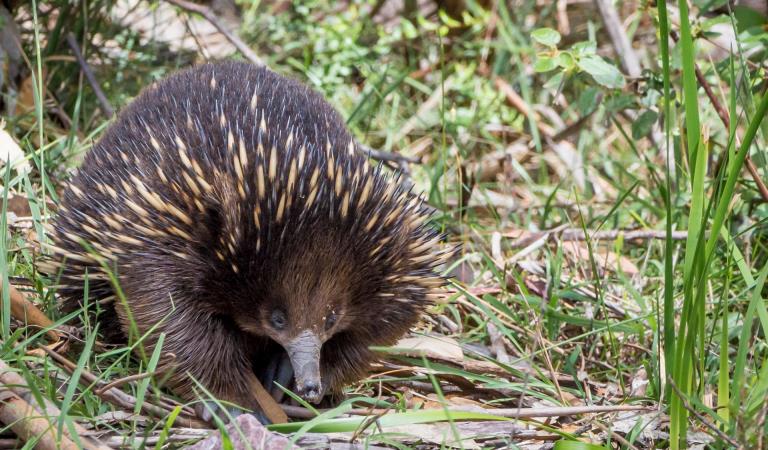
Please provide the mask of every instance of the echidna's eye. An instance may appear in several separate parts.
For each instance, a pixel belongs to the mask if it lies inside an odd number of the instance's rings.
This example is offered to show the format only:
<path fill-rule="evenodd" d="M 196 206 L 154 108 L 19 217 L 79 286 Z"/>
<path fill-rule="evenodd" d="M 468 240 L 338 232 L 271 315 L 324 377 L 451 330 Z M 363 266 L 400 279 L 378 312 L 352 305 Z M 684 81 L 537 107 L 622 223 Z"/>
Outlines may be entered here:
<path fill-rule="evenodd" d="M 330 312 L 332 313 L 329 313 L 326 319 L 325 326 L 325 330 L 328 331 L 334 326 L 337 320 L 337 316 L 335 312 Z"/>
<path fill-rule="evenodd" d="M 272 311 L 270 318 L 271 325 L 277 330 L 281 330 L 285 328 L 287 321 L 286 317 L 283 311 L 277 309 Z"/>

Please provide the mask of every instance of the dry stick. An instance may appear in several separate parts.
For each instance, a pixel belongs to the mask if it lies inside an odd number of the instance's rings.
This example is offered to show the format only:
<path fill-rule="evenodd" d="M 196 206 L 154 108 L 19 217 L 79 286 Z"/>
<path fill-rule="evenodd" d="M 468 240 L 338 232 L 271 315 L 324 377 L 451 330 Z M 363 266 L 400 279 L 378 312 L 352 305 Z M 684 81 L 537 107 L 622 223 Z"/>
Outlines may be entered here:
<path fill-rule="evenodd" d="M 30 404 L 9 390 L 0 388 L 0 422 L 6 425 L 24 442 L 34 441 L 36 450 L 78 450 L 78 446 L 68 437 L 57 433 L 57 428 L 53 425 L 38 411 Z"/>
<path fill-rule="evenodd" d="M 636 53 L 626 33 L 619 17 L 611 1 L 609 0 L 595 0 L 595 4 L 599 11 L 610 38 L 615 51 L 621 63 L 622 67 L 629 76 L 633 78 L 639 78 L 642 74 L 641 65 Z M 660 129 L 656 125 L 648 134 L 649 139 L 653 145 L 659 148 L 662 141 Z M 631 110 L 623 110 L 621 115 L 634 122 L 637 118 L 637 114 Z M 675 167 L 671 161 L 665 161 L 665 163 L 670 169 L 670 173 L 674 173 Z"/>
<path fill-rule="evenodd" d="M 367 157 L 370 157 L 379 161 L 383 161 L 401 163 L 412 163 L 417 164 L 421 162 L 418 158 L 391 152 L 386 152 L 373 149 L 361 143 L 358 143 L 358 147 L 360 152 Z"/>
<path fill-rule="evenodd" d="M 109 390 L 101 393 L 93 392 L 103 400 L 124 409 L 132 410 L 137 403 L 137 398 L 115 388 Z M 142 403 L 141 410 L 148 415 L 158 418 L 165 418 L 171 411 L 145 401 Z M 48 348 L 42 347 L 45 352 L 54 360 L 70 372 L 75 371 L 76 365 L 63 356 Z M 183 417 L 179 415 L 176 420 L 181 426 L 193 428 L 211 428 L 207 423 L 191 417 Z M 104 383 L 88 370 L 82 370 L 80 380 L 83 385 L 87 386 L 93 384 L 100 385 Z"/>
<path fill-rule="evenodd" d="M 672 379 L 667 380 L 675 393 L 681 401 L 683 407 L 696 417 L 705 427 L 711 430 L 720 438 L 735 448 L 743 448 L 740 444 L 726 434 L 690 405 L 686 397 L 679 389 Z"/>
<path fill-rule="evenodd" d="M 15 287 L 10 286 L 11 316 L 28 325 L 39 327 L 43 329 L 47 328 L 46 335 L 54 342 L 60 341 L 60 334 L 54 329 L 54 323 L 32 303 L 27 300 Z"/>
<path fill-rule="evenodd" d="M 631 231 L 618 230 L 588 231 L 587 232 L 590 240 L 615 240 L 620 236 L 625 240 L 635 240 L 662 239 L 666 239 L 666 232 L 655 230 L 629 230 Z M 562 230 L 560 238 L 565 241 L 577 241 L 587 239 L 582 229 L 569 229 Z M 687 238 L 687 231 L 676 231 L 672 233 L 672 240 L 683 240 Z"/>
<path fill-rule="evenodd" d="M 495 76 L 494 81 L 496 86 L 504 95 L 511 106 L 517 110 L 527 118 L 533 117 L 539 132 L 547 138 L 552 139 L 556 134 L 554 129 L 540 120 L 537 113 L 532 111 L 525 102 L 504 79 Z"/>
<path fill-rule="evenodd" d="M 4 449 L 16 450 L 20 447 L 18 446 L 19 440 L 16 438 L 0 438 L 0 449 Z"/>
<path fill-rule="evenodd" d="M 124 377 L 113 381 L 105 385 L 94 390 L 94 391 L 98 396 L 109 390 L 113 388 L 116 388 L 128 383 L 135 381 L 141 380 L 150 377 L 154 376 L 158 373 L 154 372 L 145 372 Z"/>
<path fill-rule="evenodd" d="M 582 241 L 586 239 L 584 230 L 576 228 L 559 228 L 537 232 L 523 232 L 518 236 L 504 235 L 506 237 L 515 239 L 507 245 L 510 248 L 521 248 L 526 247 L 539 240 L 546 240 L 552 237 L 557 237 L 562 241 Z M 637 240 L 660 239 L 666 239 L 666 234 L 664 231 L 652 230 L 611 230 L 595 231 L 587 230 L 587 234 L 591 240 L 616 240 L 620 236 L 626 241 Z M 687 238 L 687 231 L 674 231 L 672 234 L 672 240 L 683 240 Z"/>
<path fill-rule="evenodd" d="M 245 44 L 240 38 L 229 31 L 221 22 L 211 9 L 185 0 L 165 0 L 168 2 L 189 12 L 200 14 L 234 45 L 240 53 L 253 64 L 260 66 L 265 66 L 265 64 L 248 45 Z"/>
<path fill-rule="evenodd" d="M 640 450 L 626 439 L 608 427 L 594 420 L 593 424 L 600 429 L 605 432 L 611 435 L 613 439 L 617 441 L 623 445 L 627 448 L 631 450 Z"/>
<path fill-rule="evenodd" d="M 640 63 L 638 58 L 625 31 L 617 12 L 610 0 L 595 0 L 594 2 L 601 15 L 603 22 L 610 37 L 615 50 L 620 59 L 622 67 L 629 76 L 633 78 L 640 77 L 642 72 Z"/>
<path fill-rule="evenodd" d="M 4 361 L 0 360 L 0 385 L 8 389 L 14 394 L 26 401 L 30 401 L 33 397 L 31 392 L 25 380 L 16 372 L 11 369 Z M 77 423 L 73 421 L 73 427 L 75 431 L 80 437 L 81 443 L 86 450 L 109 450 L 109 447 L 104 444 L 94 437 L 86 437 L 87 430 Z M 46 416 L 54 418 L 61 416 L 61 412 L 56 405 L 43 396 L 44 405 L 40 405 L 45 409 Z M 65 436 L 72 437 L 70 433 L 69 427 L 64 427 L 63 432 Z"/>
<path fill-rule="evenodd" d="M 108 118 L 111 118 L 114 114 L 114 110 L 107 99 L 98 82 L 93 72 L 82 54 L 80 47 L 74 34 L 70 32 L 67 34 L 66 39 L 85 76 L 96 96 L 103 114 Z"/>
<path fill-rule="evenodd" d="M 487 325 L 487 329 L 491 344 L 491 348 L 496 357 L 497 361 L 503 364 L 510 364 L 511 358 L 507 352 L 504 337 L 492 321 L 488 321 Z"/>
<path fill-rule="evenodd" d="M 548 347 L 544 341 L 541 330 L 541 324 L 539 320 L 536 320 L 535 328 L 536 330 L 536 334 L 535 338 L 540 347 L 548 370 L 550 374 L 550 377 L 560 398 L 563 403 L 567 403 L 566 399 L 559 383 L 556 372 L 554 368 Z M 526 381 L 525 385 L 528 385 L 527 379 Z M 520 399 L 522 402 L 522 395 Z"/>
<path fill-rule="evenodd" d="M 696 77 L 699 83 L 703 88 L 719 117 L 723 123 L 726 129 L 730 130 L 730 118 L 728 113 L 718 99 L 698 66 L 695 62 L 694 67 Z M 761 196 L 764 202 L 768 202 L 768 188 L 762 180 L 750 156 L 747 154 L 745 161 L 746 167 L 757 186 Z M 672 32 L 671 36 L 676 43 L 680 39 L 676 32 Z"/>
<path fill-rule="evenodd" d="M 643 412 L 655 410 L 653 406 L 635 405 L 605 405 L 599 406 L 558 407 L 528 408 L 502 408 L 496 409 L 476 407 L 462 407 L 442 409 L 426 409 L 422 411 L 447 411 L 447 413 L 482 413 L 507 418 L 534 418 L 570 416 L 586 414 L 596 414 L 633 411 Z M 299 406 L 283 405 L 284 410 L 293 417 L 308 418 L 307 409 Z M 354 415 L 385 414 L 392 411 L 388 409 L 373 409 L 361 408 L 349 410 L 347 414 Z M 329 411 L 320 408 L 319 413 Z M 313 413 L 311 417 L 316 417 Z"/>

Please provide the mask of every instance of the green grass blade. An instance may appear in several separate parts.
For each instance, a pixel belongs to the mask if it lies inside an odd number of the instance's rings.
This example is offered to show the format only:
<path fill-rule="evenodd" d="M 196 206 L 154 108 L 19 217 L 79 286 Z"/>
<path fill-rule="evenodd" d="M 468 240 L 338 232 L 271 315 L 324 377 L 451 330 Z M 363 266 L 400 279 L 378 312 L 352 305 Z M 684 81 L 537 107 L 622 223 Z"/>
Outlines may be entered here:
<path fill-rule="evenodd" d="M 768 94 L 764 94 L 760 102 L 757 110 L 755 114 L 752 118 L 744 135 L 739 150 L 734 157 L 732 165 L 729 164 L 726 182 L 718 202 L 714 217 L 710 235 L 706 247 L 706 259 L 709 260 L 717 242 L 720 230 L 724 223 L 730 208 L 731 200 L 733 196 L 736 183 L 747 156 L 762 122 L 768 112 Z"/>
<path fill-rule="evenodd" d="M 448 414 L 442 410 L 435 410 L 412 411 L 401 413 L 386 414 L 377 421 L 382 428 L 404 425 L 442 422 L 450 420 L 471 420 L 504 421 L 509 419 L 491 414 L 459 411 L 453 411 Z M 321 420 L 319 416 L 308 422 L 297 422 L 282 424 L 275 424 L 268 426 L 269 430 L 283 433 L 304 432 L 328 433 L 337 432 L 354 432 L 369 418 L 365 417 L 357 417 L 328 419 L 323 415 Z M 342 408 L 335 408 L 325 413 L 333 412 L 332 416 L 336 416 L 344 412 Z"/>

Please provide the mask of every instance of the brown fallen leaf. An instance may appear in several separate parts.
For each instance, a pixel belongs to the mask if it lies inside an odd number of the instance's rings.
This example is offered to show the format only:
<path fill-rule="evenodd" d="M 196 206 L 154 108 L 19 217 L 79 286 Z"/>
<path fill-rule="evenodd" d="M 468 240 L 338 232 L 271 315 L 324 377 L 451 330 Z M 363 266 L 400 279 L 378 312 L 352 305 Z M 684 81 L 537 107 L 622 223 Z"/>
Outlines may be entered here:
<path fill-rule="evenodd" d="M 445 407 L 459 409 L 462 407 L 474 407 L 488 409 L 492 414 L 492 410 L 484 403 L 465 397 L 462 395 L 445 395 L 445 401 L 441 400 L 436 394 L 429 394 L 420 402 L 416 402 L 421 404 L 421 408 L 426 409 L 440 409 Z"/>

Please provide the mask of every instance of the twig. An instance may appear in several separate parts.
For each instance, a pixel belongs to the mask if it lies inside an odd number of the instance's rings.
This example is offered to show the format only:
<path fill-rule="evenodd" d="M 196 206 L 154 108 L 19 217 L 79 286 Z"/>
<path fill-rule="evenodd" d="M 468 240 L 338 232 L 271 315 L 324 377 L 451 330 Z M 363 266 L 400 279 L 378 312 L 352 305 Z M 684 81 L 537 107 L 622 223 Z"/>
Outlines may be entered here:
<path fill-rule="evenodd" d="M 7 389 L 20 398 L 26 401 L 34 398 L 25 380 L 16 372 L 11 369 L 4 361 L 0 360 L 0 385 Z M 80 437 L 80 442 L 85 450 L 108 450 L 110 449 L 95 437 L 86 436 L 87 432 L 81 425 L 73 421 L 73 426 L 74 430 Z M 56 405 L 43 396 L 45 404 L 40 406 L 45 409 L 45 416 L 52 417 L 57 417 L 61 416 L 61 412 Z M 70 431 L 70 427 L 64 427 L 63 432 L 65 436 L 72 437 Z"/>
<path fill-rule="evenodd" d="M 116 388 L 131 382 L 140 380 L 156 375 L 156 372 L 145 372 L 124 377 L 113 381 L 105 385 L 94 390 L 97 395 L 101 395 L 105 392 L 113 388 Z"/>
<path fill-rule="evenodd" d="M 19 440 L 16 438 L 0 438 L 0 449 L 5 450 L 7 449 L 12 450 L 17 450 L 19 447 Z"/>
<path fill-rule="evenodd" d="M 627 448 L 631 450 L 640 450 L 626 439 L 608 427 L 594 420 L 593 424 L 603 431 L 611 435 L 613 439 L 614 439 Z"/>
<path fill-rule="evenodd" d="M 507 353 L 505 343 L 504 337 L 495 325 L 490 320 L 487 324 L 487 329 L 491 344 L 491 348 L 496 357 L 497 360 L 503 364 L 509 364 L 510 360 L 509 354 Z"/>
<path fill-rule="evenodd" d="M 720 438 L 733 447 L 739 449 L 743 448 L 740 444 L 726 434 L 690 405 L 686 397 L 679 389 L 671 378 L 668 381 L 673 390 L 680 400 L 684 408 L 696 417 L 704 426 L 712 431 Z"/>
<path fill-rule="evenodd" d="M 522 114 L 528 119 L 533 118 L 536 126 L 541 134 L 548 138 L 553 138 L 556 134 L 555 130 L 548 125 L 542 122 L 537 113 L 532 110 L 525 102 L 514 90 L 510 84 L 500 77 L 495 77 L 494 82 L 496 86 L 506 98 L 508 103 Z"/>
<path fill-rule="evenodd" d="M 36 449 L 45 450 L 77 450 L 78 446 L 68 437 L 57 433 L 57 427 L 50 423 L 48 419 L 27 402 L 8 389 L 0 387 L 0 422 L 6 425 L 24 442 L 34 442 Z"/>
<path fill-rule="evenodd" d="M 132 410 L 137 403 L 136 398 L 116 388 L 112 388 L 101 393 L 94 391 L 101 399 L 124 409 Z M 141 406 L 141 410 L 148 415 L 159 418 L 165 418 L 171 411 L 145 401 Z M 41 347 L 49 356 L 66 369 L 71 372 L 75 370 L 76 365 L 63 356 L 52 350 L 45 347 Z M 194 428 L 210 428 L 207 423 L 191 417 L 183 417 L 180 415 L 177 419 L 178 423 L 182 426 Z M 92 384 L 100 386 L 104 383 L 88 370 L 82 370 L 80 380 L 82 384 L 87 386 Z"/>
<path fill-rule="evenodd" d="M 730 118 L 728 113 L 720 102 L 698 66 L 698 64 L 694 63 L 695 74 L 698 82 L 703 88 L 719 117 L 727 130 L 730 130 Z M 762 180 L 750 156 L 746 155 L 745 163 L 746 167 L 757 186 L 760 194 L 764 202 L 768 202 L 768 188 Z M 672 38 L 675 42 L 679 42 L 679 37 L 675 31 L 670 33 Z"/>
<path fill-rule="evenodd" d="M 411 163 L 416 164 L 420 163 L 419 159 L 417 158 L 400 154 L 391 152 L 386 152 L 373 149 L 365 145 L 358 143 L 358 148 L 361 153 L 366 156 L 379 161 L 383 161 L 399 163 Z"/>
<path fill-rule="evenodd" d="M 110 104 L 96 79 L 94 74 L 84 57 L 81 51 L 80 47 L 74 34 L 70 32 L 67 34 L 66 39 L 85 76 L 96 96 L 103 114 L 108 118 L 111 118 L 114 114 L 114 110 Z"/>
<path fill-rule="evenodd" d="M 661 239 L 666 239 L 666 232 L 657 230 L 607 230 L 601 231 L 587 230 L 585 235 L 584 230 L 577 228 L 565 228 L 559 227 L 554 229 L 537 232 L 520 231 L 503 233 L 504 237 L 515 239 L 508 244 L 508 248 L 524 248 L 540 240 L 544 241 L 550 238 L 555 237 L 562 241 L 584 241 L 588 235 L 590 240 L 615 240 L 621 236 L 625 241 L 638 240 Z M 673 231 L 672 236 L 672 240 L 683 240 L 687 238 L 687 231 Z"/>
<path fill-rule="evenodd" d="M 594 2 L 601 15 L 603 22 L 610 37 L 616 53 L 620 60 L 623 68 L 628 75 L 633 78 L 637 78 L 641 76 L 641 68 L 639 60 L 630 42 L 615 8 L 610 0 L 595 0 Z"/>
<path fill-rule="evenodd" d="M 449 413 L 458 413 L 462 412 L 483 413 L 508 418 L 528 418 L 561 417 L 588 414 L 597 414 L 632 411 L 650 411 L 656 408 L 652 406 L 638 405 L 593 405 L 591 406 L 559 407 L 525 408 L 501 408 L 497 409 L 476 407 L 461 407 L 442 409 L 426 409 L 422 411 L 445 411 Z M 283 409 L 292 417 L 309 418 L 316 417 L 311 412 L 302 407 L 283 405 Z M 388 409 L 376 409 L 361 408 L 348 410 L 349 415 L 382 415 L 392 411 Z M 319 414 L 328 410 L 319 408 Z"/>
<path fill-rule="evenodd" d="M 172 4 L 189 12 L 200 14 L 234 45 L 240 53 L 254 65 L 263 66 L 265 65 L 261 58 L 247 45 L 237 36 L 230 32 L 213 12 L 210 8 L 203 6 L 184 0 L 165 0 Z"/>
<path fill-rule="evenodd" d="M 60 341 L 60 335 L 54 328 L 54 323 L 33 304 L 26 299 L 14 286 L 10 286 L 11 316 L 27 325 L 35 326 L 43 329 L 47 329 L 46 334 L 54 343 Z"/>
<path fill-rule="evenodd" d="M 590 240 L 614 240 L 621 236 L 626 240 L 666 239 L 666 232 L 655 230 L 633 230 L 629 231 L 621 230 L 616 230 L 594 231 L 587 230 L 587 235 Z M 583 229 L 564 229 L 561 234 L 560 239 L 567 241 L 572 241 L 585 240 L 586 238 Z M 672 240 L 683 240 L 687 238 L 687 231 L 672 231 Z"/>
<path fill-rule="evenodd" d="M 624 70 L 629 77 L 638 78 L 642 75 L 642 68 L 638 57 L 626 33 L 619 17 L 611 0 L 594 0 L 595 4 L 601 15 L 604 24 L 611 39 L 612 44 Z M 662 141 L 661 132 L 657 124 L 649 131 L 648 136 L 651 142 L 655 147 L 659 148 Z M 638 115 L 632 110 L 622 110 L 621 114 L 626 117 L 631 121 L 635 121 Z M 675 166 L 673 161 L 664 161 L 669 168 L 671 174 L 675 174 Z"/>

